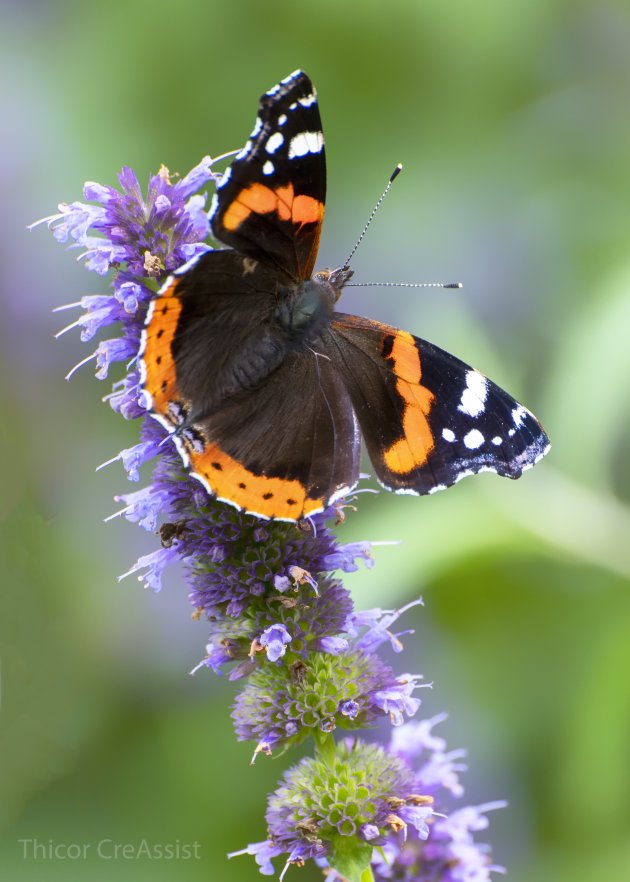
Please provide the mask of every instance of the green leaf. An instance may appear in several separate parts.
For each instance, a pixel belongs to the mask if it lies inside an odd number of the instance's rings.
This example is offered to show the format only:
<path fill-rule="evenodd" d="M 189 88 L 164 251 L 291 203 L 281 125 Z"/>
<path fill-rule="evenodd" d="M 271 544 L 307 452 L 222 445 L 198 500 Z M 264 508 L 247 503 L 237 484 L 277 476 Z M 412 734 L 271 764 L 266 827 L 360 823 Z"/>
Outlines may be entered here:
<path fill-rule="evenodd" d="M 349 882 L 373 882 L 373 876 L 370 864 L 373 849 L 371 845 L 354 837 L 338 837 L 332 841 L 332 853 L 329 859 L 330 865 Z"/>

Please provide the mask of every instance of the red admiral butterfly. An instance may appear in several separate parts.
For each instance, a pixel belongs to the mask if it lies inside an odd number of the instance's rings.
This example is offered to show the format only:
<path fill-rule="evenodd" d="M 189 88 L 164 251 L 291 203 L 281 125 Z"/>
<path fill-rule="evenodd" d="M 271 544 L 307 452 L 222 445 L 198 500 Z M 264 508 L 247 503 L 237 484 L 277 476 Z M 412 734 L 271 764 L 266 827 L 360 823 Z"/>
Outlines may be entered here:
<path fill-rule="evenodd" d="M 213 235 L 228 248 L 203 253 L 170 276 L 148 310 L 141 351 L 141 377 L 149 413 L 169 430 L 188 469 L 213 496 L 259 517 L 293 521 L 323 510 L 357 484 L 361 434 L 378 479 L 385 487 L 399 493 L 428 494 L 445 488 L 466 476 L 486 470 L 516 479 L 549 451 L 548 438 L 532 414 L 484 376 L 450 354 L 406 332 L 363 318 L 336 312 L 335 305 L 352 272 L 347 266 L 313 273 L 323 219 L 326 184 L 324 140 L 315 90 L 305 73 L 296 71 L 261 97 L 258 118 L 249 140 L 219 181 L 210 212 Z"/>

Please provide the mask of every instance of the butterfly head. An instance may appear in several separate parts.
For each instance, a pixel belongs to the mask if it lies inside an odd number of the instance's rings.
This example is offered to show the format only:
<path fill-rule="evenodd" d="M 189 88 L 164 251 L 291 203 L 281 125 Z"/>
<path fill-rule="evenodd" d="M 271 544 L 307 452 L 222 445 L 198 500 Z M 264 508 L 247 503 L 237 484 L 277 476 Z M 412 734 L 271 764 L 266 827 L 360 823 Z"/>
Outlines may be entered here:
<path fill-rule="evenodd" d="M 353 275 L 353 271 L 346 265 L 334 270 L 326 269 L 317 271 L 312 278 L 321 285 L 329 287 L 333 291 L 335 303 L 339 299 L 343 288 Z"/>

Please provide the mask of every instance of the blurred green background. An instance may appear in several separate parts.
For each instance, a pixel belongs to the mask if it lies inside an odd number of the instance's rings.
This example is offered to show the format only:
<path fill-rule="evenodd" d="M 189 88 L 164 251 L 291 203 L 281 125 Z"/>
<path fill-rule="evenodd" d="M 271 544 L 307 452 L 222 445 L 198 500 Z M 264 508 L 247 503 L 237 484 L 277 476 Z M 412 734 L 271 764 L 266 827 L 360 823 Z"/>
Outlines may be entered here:
<path fill-rule="evenodd" d="M 628 457 L 630 394 L 630 6 L 623 0 L 432 0 L 273 2 L 202 0 L 100 3 L 2 0 L 0 34 L 2 233 L 1 407 L 2 456 L 0 785 L 3 879 L 248 880 L 259 878 L 252 858 L 225 861 L 225 853 L 264 837 L 264 799 L 290 758 L 248 765 L 252 746 L 235 744 L 227 711 L 235 689 L 209 673 L 187 676 L 204 652 L 205 626 L 191 621 L 184 585 L 174 571 L 160 596 L 115 578 L 157 542 L 129 523 L 102 523 L 127 485 L 117 465 L 95 474 L 93 467 L 135 442 L 139 425 L 125 423 L 98 400 L 108 389 L 83 368 L 68 385 L 62 376 L 89 351 L 73 336 L 52 340 L 69 314 L 52 315 L 51 308 L 103 290 L 106 283 L 74 262 L 42 228 L 28 235 L 26 224 L 79 197 L 85 179 L 112 184 L 122 164 L 134 166 L 142 181 L 162 163 L 183 174 L 203 156 L 241 147 L 252 126 L 259 94 L 298 66 L 317 84 L 327 141 L 329 196 L 320 265 L 336 266 L 345 258 L 397 160 L 406 167 L 353 263 L 359 280 L 463 280 L 463 291 L 348 289 L 342 307 L 403 326 L 457 354 L 509 389 L 541 417 L 555 446 L 547 460 L 517 484 L 485 475 L 431 498 L 362 496 L 359 510 L 338 530 L 342 539 L 401 540 L 401 545 L 376 548 L 377 567 L 349 579 L 360 607 L 399 605 L 421 593 L 427 604 L 404 621 L 417 630 L 395 662 L 398 670 L 422 671 L 435 688 L 422 691 L 424 715 L 449 710 L 444 730 L 452 747 L 469 747 L 468 801 L 508 798 L 510 809 L 493 815 L 489 840 L 513 882 L 573 882 L 630 879 L 630 461 Z M 97 860 L 96 843 L 200 843 L 199 860 Z M 85 860 L 33 859 L 22 839 L 91 846 Z M 320 878 L 309 867 L 288 878 Z"/>

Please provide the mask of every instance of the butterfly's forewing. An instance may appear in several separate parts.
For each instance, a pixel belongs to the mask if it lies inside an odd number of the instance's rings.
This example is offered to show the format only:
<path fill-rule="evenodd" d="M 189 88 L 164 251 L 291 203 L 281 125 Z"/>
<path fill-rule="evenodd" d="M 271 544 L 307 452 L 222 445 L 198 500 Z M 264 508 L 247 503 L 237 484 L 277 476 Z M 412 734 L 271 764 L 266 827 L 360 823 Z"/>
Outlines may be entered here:
<path fill-rule="evenodd" d="M 261 97 L 255 127 L 247 142 L 218 183 L 210 214 L 213 233 L 220 241 L 249 256 L 271 262 L 278 270 L 294 280 L 309 278 L 313 270 L 323 221 L 326 190 L 326 171 L 323 133 L 315 90 L 309 78 L 302 71 L 296 71 Z"/>

